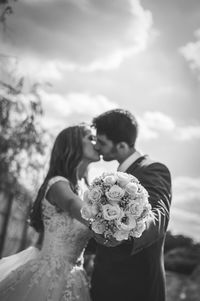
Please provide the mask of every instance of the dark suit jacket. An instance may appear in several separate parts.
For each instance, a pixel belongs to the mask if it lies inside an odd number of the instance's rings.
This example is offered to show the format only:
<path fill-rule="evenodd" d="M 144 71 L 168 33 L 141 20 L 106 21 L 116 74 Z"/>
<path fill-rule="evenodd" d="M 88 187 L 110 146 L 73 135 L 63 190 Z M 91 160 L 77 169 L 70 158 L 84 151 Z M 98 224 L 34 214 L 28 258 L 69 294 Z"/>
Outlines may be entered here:
<path fill-rule="evenodd" d="M 135 238 L 131 241 L 126 241 L 115 247 L 107 247 L 97 243 L 96 254 L 94 269 L 92 277 L 92 284 L 91 293 L 93 301 L 165 301 L 165 283 L 163 257 L 163 246 L 169 218 L 169 214 L 171 199 L 171 180 L 170 173 L 166 166 L 160 163 L 154 162 L 147 156 L 142 156 L 130 166 L 126 172 L 136 176 L 140 182 L 147 190 L 149 194 L 149 200 L 152 206 L 155 217 L 155 223 L 151 222 L 140 238 Z"/>

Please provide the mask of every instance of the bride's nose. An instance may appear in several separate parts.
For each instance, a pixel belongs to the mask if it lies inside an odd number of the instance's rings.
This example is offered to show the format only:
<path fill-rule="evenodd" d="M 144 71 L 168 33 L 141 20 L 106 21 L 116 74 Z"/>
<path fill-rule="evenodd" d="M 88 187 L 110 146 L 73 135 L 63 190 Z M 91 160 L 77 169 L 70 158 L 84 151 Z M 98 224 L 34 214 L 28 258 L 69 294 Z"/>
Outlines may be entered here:
<path fill-rule="evenodd" d="M 97 151 L 99 151 L 100 147 L 99 149 L 99 145 L 97 141 L 94 145 L 94 149 Z"/>

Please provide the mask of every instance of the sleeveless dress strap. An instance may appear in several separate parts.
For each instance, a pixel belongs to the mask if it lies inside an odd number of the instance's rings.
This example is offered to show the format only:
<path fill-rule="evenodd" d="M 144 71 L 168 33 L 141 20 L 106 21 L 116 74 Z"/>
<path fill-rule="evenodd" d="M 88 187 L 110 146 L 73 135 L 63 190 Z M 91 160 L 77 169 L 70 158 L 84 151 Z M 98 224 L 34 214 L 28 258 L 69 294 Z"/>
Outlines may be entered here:
<path fill-rule="evenodd" d="M 45 198 L 47 193 L 52 185 L 56 183 L 57 182 L 62 181 L 68 183 L 69 183 L 69 180 L 64 177 L 60 176 L 56 176 L 52 178 L 51 178 L 48 183 L 45 194 L 44 198 Z"/>

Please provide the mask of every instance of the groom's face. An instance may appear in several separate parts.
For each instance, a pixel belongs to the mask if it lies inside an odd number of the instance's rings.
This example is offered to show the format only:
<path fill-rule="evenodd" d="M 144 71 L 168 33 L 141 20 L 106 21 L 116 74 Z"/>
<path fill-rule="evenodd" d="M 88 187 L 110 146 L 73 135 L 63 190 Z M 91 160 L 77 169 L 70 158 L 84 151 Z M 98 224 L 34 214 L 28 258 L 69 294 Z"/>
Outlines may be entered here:
<path fill-rule="evenodd" d="M 97 133 L 96 138 L 96 143 L 95 148 L 98 152 L 101 156 L 102 155 L 104 160 L 107 161 L 116 160 L 117 158 L 117 149 L 114 143 L 109 139 L 108 139 L 106 135 L 101 135 Z"/>

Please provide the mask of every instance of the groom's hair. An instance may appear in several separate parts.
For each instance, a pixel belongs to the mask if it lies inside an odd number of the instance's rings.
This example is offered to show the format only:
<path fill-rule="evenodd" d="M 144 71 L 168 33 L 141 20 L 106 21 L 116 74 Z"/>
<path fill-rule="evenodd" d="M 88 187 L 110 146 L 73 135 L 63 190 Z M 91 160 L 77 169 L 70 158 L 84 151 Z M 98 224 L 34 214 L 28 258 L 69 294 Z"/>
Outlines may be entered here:
<path fill-rule="evenodd" d="M 92 122 L 93 127 L 97 130 L 97 134 L 104 135 L 106 135 L 108 139 L 112 140 L 113 143 L 126 142 L 129 146 L 134 147 L 138 132 L 138 124 L 136 119 L 133 115 L 132 113 L 127 110 L 121 109 L 114 109 L 105 112 L 94 118 Z"/>

